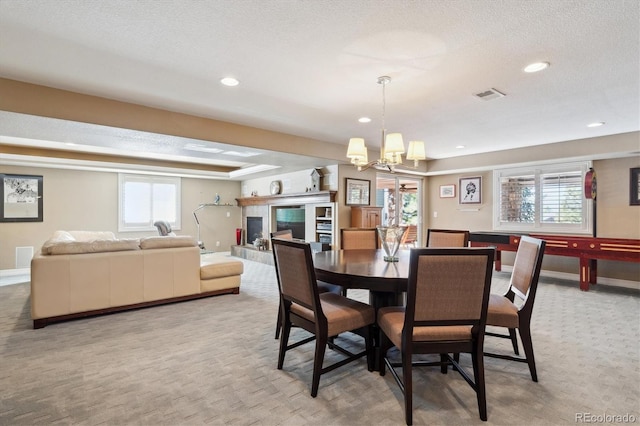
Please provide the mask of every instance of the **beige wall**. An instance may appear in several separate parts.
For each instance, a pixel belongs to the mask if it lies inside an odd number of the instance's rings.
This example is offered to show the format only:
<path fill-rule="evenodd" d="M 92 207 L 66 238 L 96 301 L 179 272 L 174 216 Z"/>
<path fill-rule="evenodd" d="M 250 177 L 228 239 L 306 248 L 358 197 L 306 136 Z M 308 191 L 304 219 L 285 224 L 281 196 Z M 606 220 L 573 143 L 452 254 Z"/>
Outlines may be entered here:
<path fill-rule="evenodd" d="M 473 231 L 492 230 L 492 205 L 493 201 L 492 186 L 492 171 L 450 175 L 432 176 L 427 179 L 427 209 L 424 214 L 428 228 L 459 229 L 467 229 Z M 481 204 L 461 205 L 458 202 L 459 191 L 459 178 L 466 177 L 482 177 Z M 440 185 L 456 185 L 456 198 L 439 198 Z"/>
<path fill-rule="evenodd" d="M 479 173 L 451 174 L 428 177 L 427 186 L 427 210 L 425 211 L 428 227 L 435 228 L 447 228 L 468 229 L 472 231 L 485 231 L 492 230 L 493 187 L 491 170 Z M 630 167 L 640 167 L 640 156 L 630 156 L 623 158 L 594 161 L 592 166 L 596 172 L 598 189 L 597 204 L 597 237 L 640 239 L 640 206 L 629 206 L 629 179 Z M 478 211 L 467 211 L 459 205 L 457 198 L 439 198 L 439 189 L 440 185 L 455 184 L 458 195 L 458 178 L 468 176 L 482 176 L 482 203 L 471 208 Z M 598 276 L 640 282 L 640 265 L 628 262 L 598 261 Z M 547 256 L 543 264 L 543 269 L 575 274 L 578 270 L 578 259 L 558 256 Z M 513 254 L 503 253 L 504 264 L 512 264 Z M 437 211 L 437 217 L 433 216 Z"/>
<path fill-rule="evenodd" d="M 375 206 L 377 201 L 376 198 L 376 170 L 372 168 L 364 171 L 358 172 L 354 166 L 350 165 L 341 165 L 339 168 L 339 191 L 338 198 L 339 202 L 338 211 L 338 215 L 339 225 L 336 229 L 351 227 L 351 206 L 345 205 L 345 194 L 346 178 L 352 178 L 364 180 L 368 180 L 371 182 L 370 191 L 370 206 Z"/>
<path fill-rule="evenodd" d="M 612 160 L 606 160 L 594 161 L 593 167 L 596 172 L 597 182 L 597 236 L 615 238 L 631 238 L 640 239 L 640 206 L 629 206 L 630 168 L 640 167 L 640 155 Z"/>
<path fill-rule="evenodd" d="M 0 173 L 38 175 L 43 175 L 43 222 L 0 223 L 0 270 L 15 268 L 15 247 L 32 247 L 36 253 L 45 240 L 56 230 L 81 230 L 112 231 L 123 238 L 157 235 L 157 232 L 137 233 L 118 233 L 118 173 L 69 170 L 44 168 L 0 166 Z M 197 231 L 192 212 L 201 203 L 212 203 L 216 193 L 220 194 L 222 203 L 229 202 L 235 205 L 235 199 L 240 193 L 240 182 L 182 178 L 182 210 L 181 214 L 182 228 L 176 234 L 196 236 Z M 201 238 L 209 249 L 217 251 L 229 251 L 231 245 L 235 243 L 235 228 L 241 225 L 240 207 L 231 206 L 204 208 L 197 213 L 201 224 Z M 220 247 L 215 246 L 216 241 L 220 241 Z M 228 211 L 231 217 L 225 216 Z"/>

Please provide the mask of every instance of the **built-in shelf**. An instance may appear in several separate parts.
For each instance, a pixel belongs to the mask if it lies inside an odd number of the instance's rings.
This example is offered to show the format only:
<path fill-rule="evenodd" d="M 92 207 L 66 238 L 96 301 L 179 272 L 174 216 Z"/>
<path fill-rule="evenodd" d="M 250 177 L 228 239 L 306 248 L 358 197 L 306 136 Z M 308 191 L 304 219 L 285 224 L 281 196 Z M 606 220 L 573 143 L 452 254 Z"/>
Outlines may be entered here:
<path fill-rule="evenodd" d="M 222 204 L 208 203 L 203 203 L 198 206 L 199 207 L 238 207 L 238 205 L 236 205 L 229 203 Z"/>
<path fill-rule="evenodd" d="M 264 196 L 257 196 L 237 198 L 236 197 L 237 205 L 241 207 L 259 205 L 266 205 L 307 204 L 318 203 L 335 202 L 336 195 L 337 191 L 317 191 L 315 192 L 309 192 L 290 194 L 284 194 Z"/>
<path fill-rule="evenodd" d="M 313 224 L 315 228 L 315 236 L 314 241 L 317 242 L 331 245 L 335 244 L 333 214 L 335 210 L 335 203 L 325 203 L 323 204 L 314 204 L 312 207 L 315 218 L 315 223 Z"/>

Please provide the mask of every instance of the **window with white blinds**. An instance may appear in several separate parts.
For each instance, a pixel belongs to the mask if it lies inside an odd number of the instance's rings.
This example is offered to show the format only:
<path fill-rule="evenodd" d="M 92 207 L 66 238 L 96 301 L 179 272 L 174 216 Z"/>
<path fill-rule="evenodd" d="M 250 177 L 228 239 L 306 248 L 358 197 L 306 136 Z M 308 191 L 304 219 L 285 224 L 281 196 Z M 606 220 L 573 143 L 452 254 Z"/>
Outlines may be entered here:
<path fill-rule="evenodd" d="M 180 178 L 140 175 L 119 174 L 119 231 L 147 231 L 156 230 L 153 223 L 158 220 L 167 220 L 173 229 L 180 229 L 180 195 L 181 183 Z"/>
<path fill-rule="evenodd" d="M 591 201 L 584 198 L 584 176 L 590 165 L 586 162 L 498 170 L 494 171 L 494 229 L 499 230 L 539 232 L 590 233 L 592 229 L 591 218 Z"/>

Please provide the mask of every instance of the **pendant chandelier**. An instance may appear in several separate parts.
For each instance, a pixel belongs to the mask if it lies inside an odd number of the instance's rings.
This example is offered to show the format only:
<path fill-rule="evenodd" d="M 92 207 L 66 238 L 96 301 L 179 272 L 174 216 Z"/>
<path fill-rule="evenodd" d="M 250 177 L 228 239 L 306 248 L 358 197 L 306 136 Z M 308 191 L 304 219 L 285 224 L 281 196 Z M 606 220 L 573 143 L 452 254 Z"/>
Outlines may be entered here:
<path fill-rule="evenodd" d="M 351 138 L 348 145 L 347 156 L 359 171 L 365 170 L 373 166 L 380 169 L 385 169 L 393 172 L 396 166 L 402 163 L 402 156 L 405 152 L 404 142 L 401 133 L 386 133 L 385 124 L 386 100 L 385 87 L 392 79 L 388 76 L 379 76 L 377 82 L 382 85 L 383 92 L 381 142 L 379 159 L 369 162 L 367 148 L 363 138 Z M 418 161 L 426 159 L 425 149 L 423 141 L 410 141 L 406 155 L 406 160 L 414 160 L 414 168 L 418 167 Z"/>

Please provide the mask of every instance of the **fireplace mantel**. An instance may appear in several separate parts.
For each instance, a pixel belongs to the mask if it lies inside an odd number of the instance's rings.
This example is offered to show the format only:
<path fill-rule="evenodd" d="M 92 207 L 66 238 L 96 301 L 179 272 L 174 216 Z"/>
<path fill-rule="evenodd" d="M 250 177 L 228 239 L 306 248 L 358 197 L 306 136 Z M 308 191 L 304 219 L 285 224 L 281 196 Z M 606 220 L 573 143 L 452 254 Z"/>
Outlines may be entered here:
<path fill-rule="evenodd" d="M 237 205 L 241 207 L 247 206 L 270 205 L 310 204 L 315 203 L 335 202 L 337 191 L 317 191 L 313 192 L 309 192 L 290 194 L 284 194 L 265 196 L 254 196 L 250 197 L 236 198 Z"/>

